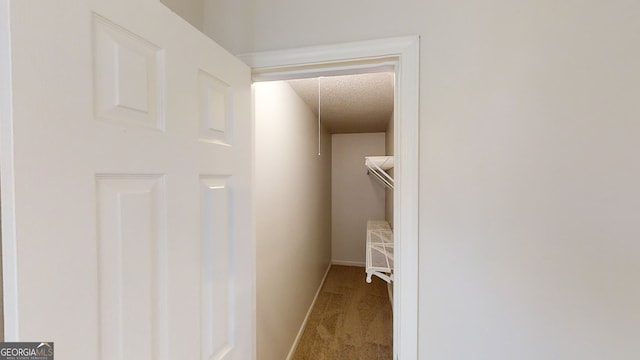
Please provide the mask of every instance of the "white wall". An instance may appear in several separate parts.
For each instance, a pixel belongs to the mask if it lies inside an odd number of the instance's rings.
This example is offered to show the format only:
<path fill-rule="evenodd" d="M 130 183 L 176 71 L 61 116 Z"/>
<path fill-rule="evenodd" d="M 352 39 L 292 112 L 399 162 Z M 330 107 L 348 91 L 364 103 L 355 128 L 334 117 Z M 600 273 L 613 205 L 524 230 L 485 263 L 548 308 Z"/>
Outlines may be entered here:
<path fill-rule="evenodd" d="M 332 134 L 332 141 L 332 262 L 341 264 L 365 266 L 366 224 L 368 220 L 383 220 L 385 216 L 385 195 L 384 186 L 368 175 L 364 162 L 364 157 L 370 155 L 385 155 L 385 133 L 363 133 L 359 134 Z"/>
<path fill-rule="evenodd" d="M 330 262 L 331 230 L 331 142 L 329 134 L 323 129 L 322 156 L 317 156 L 317 125 L 315 116 L 285 82 L 254 83 L 255 98 L 256 177 L 257 285 L 257 351 L 259 360 L 281 360 L 286 358 Z"/>
<path fill-rule="evenodd" d="M 419 350 L 421 359 L 439 360 L 494 359 L 538 360 L 543 359 L 636 359 L 640 353 L 640 212 L 640 43 L 640 2 L 632 0 L 599 1 L 503 0 L 412 0 L 391 2 L 379 0 L 323 1 L 252 0 L 253 17 L 235 18 L 253 31 L 253 37 L 245 39 L 222 31 L 212 34 L 237 53 L 414 34 L 421 35 L 420 116 L 420 203 Z M 218 15 L 235 16 L 220 9 Z"/>
<path fill-rule="evenodd" d="M 162 3 L 174 12 L 180 16 L 192 25 L 201 31 L 203 31 L 204 19 L 204 0 L 160 0 L 161 4 Z"/>

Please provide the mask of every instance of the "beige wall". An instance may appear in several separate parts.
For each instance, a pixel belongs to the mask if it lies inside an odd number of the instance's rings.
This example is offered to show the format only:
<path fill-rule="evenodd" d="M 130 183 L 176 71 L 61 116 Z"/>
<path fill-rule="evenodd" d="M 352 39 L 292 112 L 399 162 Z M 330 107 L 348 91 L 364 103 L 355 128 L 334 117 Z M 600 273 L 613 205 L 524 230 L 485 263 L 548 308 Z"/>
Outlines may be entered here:
<path fill-rule="evenodd" d="M 394 212 L 394 193 L 393 189 L 388 189 L 388 187 L 385 191 L 385 218 L 393 228 Z M 385 155 L 394 155 L 394 115 L 392 114 L 389 121 L 385 137 Z M 391 177 L 394 177 L 394 169 L 392 168 L 387 171 Z"/>
<path fill-rule="evenodd" d="M 233 53 L 237 50 L 238 45 L 252 43 L 253 39 L 253 34 L 252 27 L 248 25 L 247 20 L 251 18 L 253 13 L 253 7 L 250 1 L 222 0 L 200 0 L 204 2 L 205 15 L 203 22 L 203 32 L 211 37 L 211 34 L 225 34 L 234 36 L 218 36 L 217 43 Z"/>
<path fill-rule="evenodd" d="M 255 98 L 256 176 L 257 285 L 257 351 L 259 360 L 281 360 L 286 358 L 323 277 L 330 263 L 331 246 L 331 139 L 327 132 L 323 130 L 322 155 L 317 156 L 317 119 L 286 82 L 254 83 Z"/>
<path fill-rule="evenodd" d="M 633 359 L 640 353 L 640 231 L 640 155 L 640 20 L 640 2 L 630 0 L 563 2 L 547 0 L 491 0 L 323 1 L 253 0 L 253 17 L 238 18 L 254 35 L 246 39 L 221 31 L 211 35 L 238 53 L 414 34 L 421 35 L 420 111 L 419 350 L 421 359 L 443 360 L 484 359 Z M 235 16 L 220 9 L 217 15 Z"/>
<path fill-rule="evenodd" d="M 380 220 L 385 218 L 385 195 L 384 186 L 367 174 L 364 157 L 371 155 L 385 155 L 385 133 L 363 133 L 361 134 L 332 134 L 332 261 L 339 264 L 365 265 L 366 224 L 368 220 Z"/>
<path fill-rule="evenodd" d="M 2 231 L 0 231 L 0 342 L 4 341 L 4 280 L 3 273 L 4 275 L 3 269 L 2 244 L 3 246 L 2 239 Z M 0 229 L 2 229 L 1 218 L 1 212 L 0 215 Z"/>
<path fill-rule="evenodd" d="M 160 0 L 161 4 L 162 3 L 174 12 L 180 16 L 192 25 L 201 31 L 203 31 L 203 25 L 205 9 L 204 8 L 204 0 Z"/>

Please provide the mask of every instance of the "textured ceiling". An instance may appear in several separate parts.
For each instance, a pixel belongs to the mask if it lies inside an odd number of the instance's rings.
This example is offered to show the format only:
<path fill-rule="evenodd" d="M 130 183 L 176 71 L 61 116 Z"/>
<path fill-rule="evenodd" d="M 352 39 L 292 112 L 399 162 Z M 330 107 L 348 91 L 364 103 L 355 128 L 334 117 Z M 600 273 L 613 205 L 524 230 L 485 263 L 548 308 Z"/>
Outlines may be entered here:
<path fill-rule="evenodd" d="M 386 132 L 387 125 L 393 112 L 394 100 L 394 74 L 390 72 L 377 73 L 292 80 L 287 81 L 290 85 L 316 115 L 318 115 L 318 84 L 320 84 L 321 112 L 321 121 L 330 133 L 352 133 L 375 132 Z"/>

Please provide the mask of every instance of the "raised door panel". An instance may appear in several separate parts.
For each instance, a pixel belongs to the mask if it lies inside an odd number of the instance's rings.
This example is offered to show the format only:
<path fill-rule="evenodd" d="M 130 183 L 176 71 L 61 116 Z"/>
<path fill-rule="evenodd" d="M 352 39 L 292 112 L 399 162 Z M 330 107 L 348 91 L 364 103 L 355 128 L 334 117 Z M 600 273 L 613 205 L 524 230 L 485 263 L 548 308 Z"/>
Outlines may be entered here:
<path fill-rule="evenodd" d="M 202 70 L 198 72 L 199 92 L 199 135 L 201 140 L 224 145 L 232 145 L 233 116 L 232 112 L 233 104 L 233 94 L 231 86 L 218 78 Z"/>
<path fill-rule="evenodd" d="M 144 126 L 164 130 L 164 51 L 149 41 L 135 34 L 99 15 L 94 14 L 92 18 L 93 22 L 93 67 L 94 99 L 95 115 L 99 119 L 132 125 Z"/>
<path fill-rule="evenodd" d="M 100 305 L 99 328 L 102 359 L 119 360 L 132 359 L 149 360 L 166 358 L 166 273 L 167 269 L 166 250 L 166 235 L 165 182 L 163 176 L 147 175 L 98 175 L 97 180 L 97 223 L 98 227 L 99 301 Z"/>
<path fill-rule="evenodd" d="M 202 360 L 225 360 L 235 345 L 233 322 L 236 310 L 233 291 L 235 282 L 233 264 L 231 256 L 234 250 L 231 235 L 230 212 L 233 196 L 231 192 L 231 178 L 227 176 L 201 176 L 201 225 L 202 229 L 201 258 L 201 316 Z"/>

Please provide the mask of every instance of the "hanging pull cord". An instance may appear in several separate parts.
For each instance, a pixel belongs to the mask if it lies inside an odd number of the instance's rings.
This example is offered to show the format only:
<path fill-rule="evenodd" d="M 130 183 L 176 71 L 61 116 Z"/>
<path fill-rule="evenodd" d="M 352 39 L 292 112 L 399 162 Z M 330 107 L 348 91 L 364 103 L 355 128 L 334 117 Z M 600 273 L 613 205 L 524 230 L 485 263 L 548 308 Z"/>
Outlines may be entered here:
<path fill-rule="evenodd" d="M 321 77 L 319 77 L 318 80 L 318 156 L 322 155 L 321 154 L 321 100 L 320 83 Z"/>

